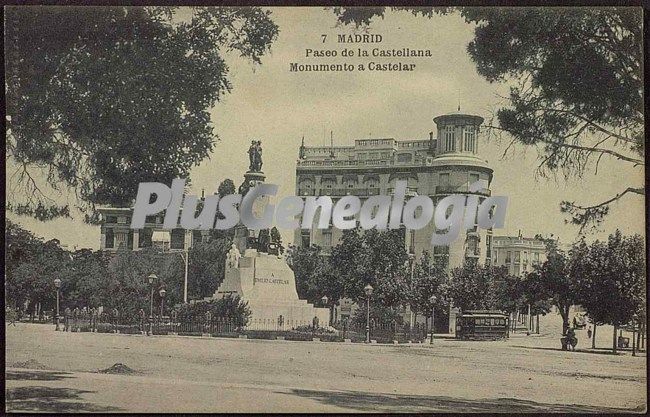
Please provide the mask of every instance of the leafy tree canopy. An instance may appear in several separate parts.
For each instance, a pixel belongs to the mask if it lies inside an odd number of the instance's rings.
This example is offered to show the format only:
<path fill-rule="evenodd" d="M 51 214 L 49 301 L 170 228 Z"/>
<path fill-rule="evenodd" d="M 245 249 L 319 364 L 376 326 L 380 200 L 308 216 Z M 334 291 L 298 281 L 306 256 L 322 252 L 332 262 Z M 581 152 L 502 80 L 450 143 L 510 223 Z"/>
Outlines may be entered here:
<path fill-rule="evenodd" d="M 509 81 L 512 85 L 506 105 L 496 110 L 496 123 L 488 125 L 489 132 L 499 136 L 506 133 L 513 143 L 535 146 L 540 151 L 537 172 L 543 176 L 559 172 L 566 176 L 581 176 L 594 161 L 596 171 L 602 156 L 613 158 L 621 164 L 636 167 L 644 167 L 644 126 L 642 61 L 643 57 L 642 16 L 641 9 L 628 7 L 554 8 L 527 7 L 505 8 L 465 7 L 396 7 L 392 10 L 406 10 L 416 15 L 431 17 L 434 13 L 445 14 L 458 11 L 465 21 L 474 26 L 474 38 L 467 47 L 467 52 L 476 65 L 477 72 L 490 82 Z M 621 193 L 590 207 L 567 201 L 561 203 L 560 210 L 570 215 L 570 222 L 580 226 L 580 230 L 597 226 L 608 212 L 610 204 L 628 193 L 644 195 L 644 189 L 638 182 L 622 185 Z M 342 24 L 369 25 L 373 19 L 384 16 L 386 7 L 357 8 L 353 7 L 335 7 L 334 12 Z"/>
<path fill-rule="evenodd" d="M 135 196 L 139 181 L 171 182 L 174 177 L 188 177 L 189 170 L 212 152 L 216 138 L 208 111 L 231 87 L 228 78 L 228 68 L 222 56 L 226 51 L 234 51 L 258 64 L 279 32 L 268 12 L 256 7 L 192 7 L 190 14 L 173 7 L 9 7 L 5 12 L 6 33 L 7 155 L 16 170 L 9 176 L 16 186 L 9 196 L 7 207 L 17 213 L 45 220 L 60 216 L 70 216 L 71 207 L 54 201 L 42 190 L 38 180 L 40 174 L 46 178 L 47 185 L 56 190 L 67 187 L 75 191 L 78 208 L 86 213 L 86 221 L 93 221 L 93 205 L 128 205 Z"/>

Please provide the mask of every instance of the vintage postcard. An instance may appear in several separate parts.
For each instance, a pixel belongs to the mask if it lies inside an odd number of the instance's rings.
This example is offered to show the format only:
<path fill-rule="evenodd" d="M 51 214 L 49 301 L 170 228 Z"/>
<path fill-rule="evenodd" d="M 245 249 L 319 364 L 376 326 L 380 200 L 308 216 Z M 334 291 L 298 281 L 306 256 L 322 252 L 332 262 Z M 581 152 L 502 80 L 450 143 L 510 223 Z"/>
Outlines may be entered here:
<path fill-rule="evenodd" d="M 16 5 L 4 7 L 6 140 L 5 257 L 5 411 L 58 413 L 358 413 L 640 413 L 647 412 L 644 58 L 643 7 L 632 5 L 590 7 L 416 7 L 108 6 Z"/>

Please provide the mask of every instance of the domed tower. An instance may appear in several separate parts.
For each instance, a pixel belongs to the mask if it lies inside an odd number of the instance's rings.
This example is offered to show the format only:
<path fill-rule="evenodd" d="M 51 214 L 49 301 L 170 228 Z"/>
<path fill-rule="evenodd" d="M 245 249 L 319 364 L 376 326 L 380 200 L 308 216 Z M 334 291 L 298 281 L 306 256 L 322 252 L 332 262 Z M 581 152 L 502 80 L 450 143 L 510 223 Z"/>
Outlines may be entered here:
<path fill-rule="evenodd" d="M 491 195 L 489 187 L 492 181 L 493 171 L 488 165 L 487 161 L 478 156 L 480 126 L 484 119 L 480 116 L 458 113 L 453 113 L 433 118 L 437 128 L 436 154 L 432 162 L 432 166 L 437 174 L 434 196 L 434 201 L 438 201 L 448 195 L 453 194 L 479 195 L 479 203 L 486 197 Z M 459 238 L 447 248 L 434 248 L 434 257 L 439 252 L 448 252 L 448 264 L 450 268 L 461 266 L 467 261 L 484 263 L 490 259 L 490 245 L 491 231 L 478 230 L 476 226 L 466 231 L 462 229 Z M 482 179 L 484 187 L 477 191 L 470 191 L 470 185 Z"/>
<path fill-rule="evenodd" d="M 481 116 L 457 113 L 438 116 L 433 119 L 437 127 L 436 153 L 431 165 L 437 174 L 437 179 L 433 198 L 435 203 L 450 194 L 478 195 L 479 203 L 492 194 L 489 189 L 493 175 L 493 171 L 488 165 L 487 161 L 478 156 L 480 127 L 484 120 Z M 492 230 L 479 230 L 476 225 L 476 217 L 474 217 L 474 227 L 467 230 L 463 226 L 457 239 L 448 246 L 437 246 L 433 248 L 433 255 L 436 260 L 447 264 L 449 269 L 461 266 L 467 262 L 490 263 Z M 449 313 L 450 333 L 455 330 L 455 321 L 456 309 L 452 309 Z M 482 179 L 483 187 L 476 191 L 470 191 L 470 185 Z"/>

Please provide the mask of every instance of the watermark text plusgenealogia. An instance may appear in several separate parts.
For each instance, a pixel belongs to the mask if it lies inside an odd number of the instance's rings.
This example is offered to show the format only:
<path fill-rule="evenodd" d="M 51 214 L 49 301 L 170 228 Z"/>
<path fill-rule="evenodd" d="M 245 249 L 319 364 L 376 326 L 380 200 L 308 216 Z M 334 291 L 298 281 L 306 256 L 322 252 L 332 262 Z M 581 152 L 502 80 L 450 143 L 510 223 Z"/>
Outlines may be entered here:
<path fill-rule="evenodd" d="M 332 225 L 339 229 L 352 229 L 358 225 L 363 229 L 397 229 L 402 226 L 414 230 L 422 229 L 434 220 L 435 229 L 431 239 L 431 245 L 450 245 L 459 235 L 461 228 L 468 229 L 478 226 L 483 229 L 504 228 L 507 196 L 492 196 L 483 198 L 479 203 L 477 192 L 486 187 L 486 180 L 479 180 L 468 186 L 469 194 L 450 194 L 441 199 L 434 208 L 434 201 L 427 195 L 417 195 L 406 198 L 407 181 L 396 181 L 392 196 L 382 195 L 369 196 L 362 204 L 360 197 L 352 195 L 343 196 L 335 204 L 330 196 L 307 197 L 287 196 L 280 200 L 277 206 L 268 201 L 261 213 L 255 213 L 254 204 L 258 198 L 269 198 L 277 194 L 278 185 L 261 183 L 250 189 L 245 195 L 233 194 L 224 196 L 212 195 L 205 197 L 201 211 L 197 214 L 198 197 L 194 195 L 184 196 L 185 179 L 174 179 L 170 188 L 164 184 L 155 182 L 140 183 L 130 228 L 139 229 L 144 227 L 145 217 L 165 211 L 163 229 L 173 229 L 178 227 L 178 219 L 180 213 L 180 226 L 184 229 L 230 229 L 240 222 L 249 229 L 260 230 L 272 227 L 274 218 L 276 227 L 287 229 L 311 229 L 319 208 L 317 229 L 327 229 Z M 223 217 L 215 221 L 217 208 Z"/>

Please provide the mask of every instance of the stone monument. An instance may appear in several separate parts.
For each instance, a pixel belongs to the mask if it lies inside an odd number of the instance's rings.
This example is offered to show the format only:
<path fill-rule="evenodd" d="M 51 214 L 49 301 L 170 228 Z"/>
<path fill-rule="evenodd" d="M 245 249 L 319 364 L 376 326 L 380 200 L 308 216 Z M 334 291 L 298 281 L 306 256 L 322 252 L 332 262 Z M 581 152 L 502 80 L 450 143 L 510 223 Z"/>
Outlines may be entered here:
<path fill-rule="evenodd" d="M 224 279 L 211 299 L 218 299 L 228 295 L 238 294 L 241 299 L 247 302 L 252 314 L 250 318 L 248 327 L 252 329 L 273 329 L 279 326 L 287 330 L 302 325 L 311 325 L 315 316 L 324 327 L 329 323 L 329 308 L 317 308 L 298 297 L 294 274 L 283 255 L 268 254 L 267 245 L 260 245 L 262 236 L 268 236 L 268 231 L 250 230 L 242 224 L 235 226 L 235 239 L 226 257 L 225 274 Z M 243 195 L 260 182 L 264 182 L 265 176 L 261 169 L 261 141 L 252 141 L 248 152 L 250 161 L 249 171 L 244 174 L 244 180 L 239 189 L 239 193 Z M 255 215 L 261 214 L 268 199 L 259 197 L 252 208 Z"/>

